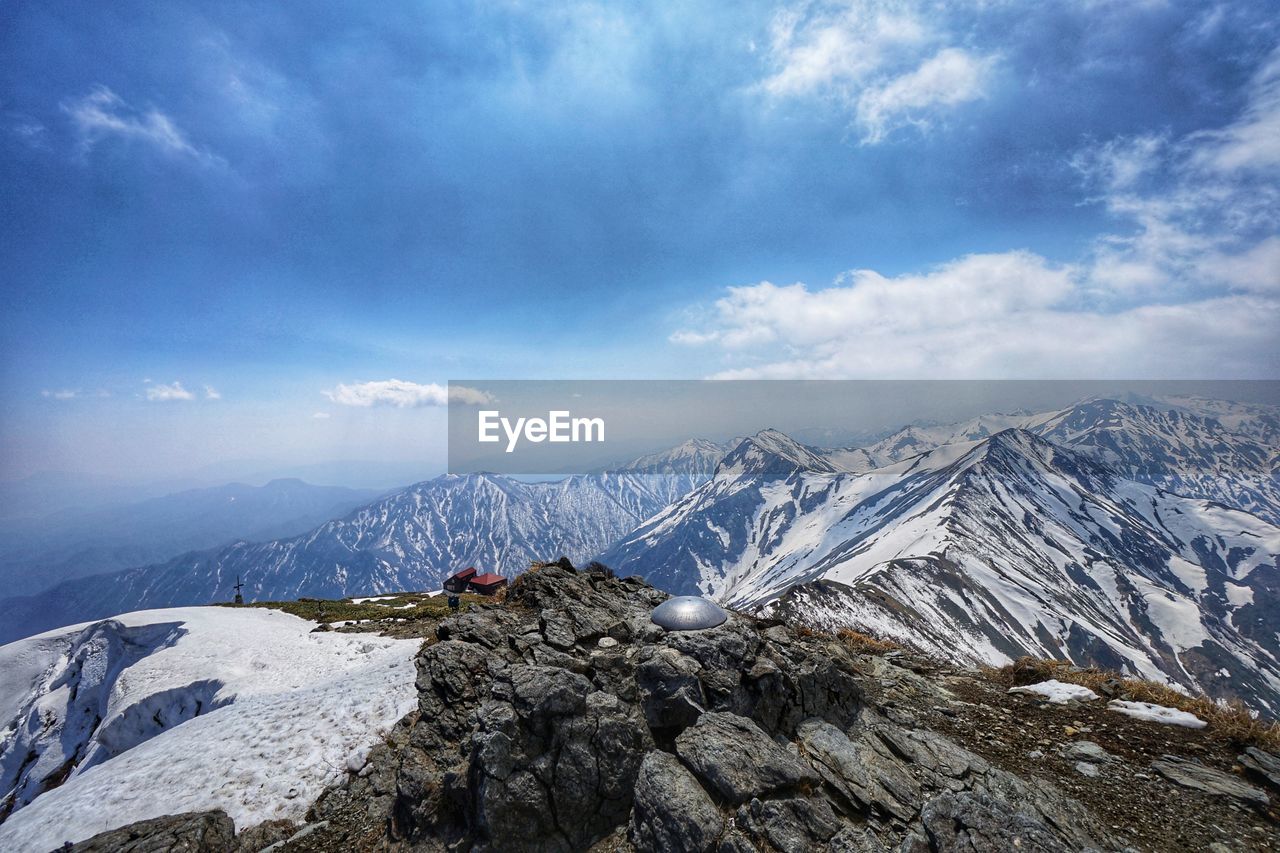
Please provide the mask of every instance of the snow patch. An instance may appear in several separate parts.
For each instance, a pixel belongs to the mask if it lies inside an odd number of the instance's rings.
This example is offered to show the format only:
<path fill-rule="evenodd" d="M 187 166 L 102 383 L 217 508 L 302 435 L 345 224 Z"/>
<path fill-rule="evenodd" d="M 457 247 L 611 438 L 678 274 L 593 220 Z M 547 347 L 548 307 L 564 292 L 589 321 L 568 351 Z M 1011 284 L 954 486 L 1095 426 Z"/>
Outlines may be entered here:
<path fill-rule="evenodd" d="M 1203 728 L 1208 724 L 1191 713 L 1164 706 L 1149 703 L 1118 700 L 1113 700 L 1107 704 L 1108 709 L 1142 720 L 1197 729 Z"/>
<path fill-rule="evenodd" d="M 1062 682 L 1055 679 L 1051 679 L 1040 683 L 1010 688 L 1007 692 L 1013 694 L 1030 694 L 1042 696 L 1050 702 L 1056 704 L 1065 704 L 1072 701 L 1078 701 L 1085 702 L 1100 699 L 1099 695 L 1089 688 L 1085 686 Z"/>

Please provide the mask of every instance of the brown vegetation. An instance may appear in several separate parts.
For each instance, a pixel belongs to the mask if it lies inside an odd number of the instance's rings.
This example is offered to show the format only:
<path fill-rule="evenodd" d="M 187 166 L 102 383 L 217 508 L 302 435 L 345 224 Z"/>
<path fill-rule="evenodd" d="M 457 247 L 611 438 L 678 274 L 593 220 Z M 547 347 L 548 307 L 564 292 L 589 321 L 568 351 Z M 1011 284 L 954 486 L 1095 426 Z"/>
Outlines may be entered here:
<path fill-rule="evenodd" d="M 1280 750 L 1280 724 L 1261 719 L 1238 700 L 1223 702 L 1201 695 L 1187 695 L 1166 684 L 1147 680 L 1126 677 L 1118 673 L 1093 667 L 1079 667 L 1066 660 L 1049 660 L 1024 657 L 1002 668 L 986 670 L 986 674 L 998 683 L 1008 686 L 1020 686 L 1054 679 L 1087 687 L 1104 697 L 1156 704 L 1176 708 L 1193 714 L 1207 723 L 1206 732 L 1219 739 L 1246 746 L 1253 745 L 1272 751 Z"/>

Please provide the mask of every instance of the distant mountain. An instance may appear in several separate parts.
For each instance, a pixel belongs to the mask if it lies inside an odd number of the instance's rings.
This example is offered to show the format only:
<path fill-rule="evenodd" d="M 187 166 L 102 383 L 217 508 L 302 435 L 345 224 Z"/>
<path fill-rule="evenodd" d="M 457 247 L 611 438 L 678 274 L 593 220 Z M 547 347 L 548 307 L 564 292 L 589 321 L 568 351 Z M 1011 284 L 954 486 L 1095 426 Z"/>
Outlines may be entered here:
<path fill-rule="evenodd" d="M 276 600 L 310 596 L 334 597 L 404 590 L 437 589 L 447 575 L 471 565 L 514 577 L 533 561 L 563 555 L 579 561 L 591 557 L 706 479 L 708 447 L 699 446 L 639 460 L 621 470 L 567 478 L 561 481 L 530 483 L 492 474 L 448 475 L 403 489 L 300 535 L 259 542 L 240 541 L 225 547 L 190 553 L 158 564 L 66 582 L 34 596 L 0 601 L 0 643 L 46 629 L 124 611 L 228 600 L 237 575 L 244 579 L 246 599 Z"/>
<path fill-rule="evenodd" d="M 984 415 L 958 424 L 906 427 L 867 447 L 824 451 L 824 456 L 840 470 L 858 473 L 880 468 L 948 444 L 979 441 L 1010 428 L 1023 429 L 1100 461 L 1129 478 L 1185 495 L 1210 499 L 1250 511 L 1280 525 L 1280 408 L 1183 397 L 1147 398 L 1133 396 L 1125 400 L 1102 398 L 1083 401 L 1065 409 L 1051 412 Z"/>
<path fill-rule="evenodd" d="M 746 440 L 727 456 L 714 477 L 605 552 L 602 559 L 620 573 L 637 573 L 673 592 L 701 592 L 736 607 L 776 612 L 827 626 L 845 625 L 882 632 L 960 661 L 999 663 L 1026 653 L 1102 664 L 1227 696 L 1237 695 L 1274 714 L 1280 710 L 1280 528 L 1246 512 L 1131 481 L 1087 455 L 1015 428 L 983 440 L 954 443 L 864 474 L 835 471 L 827 460 L 773 433 Z"/>
<path fill-rule="evenodd" d="M 0 582 L 10 594 L 31 594 L 66 580 L 164 560 L 189 551 L 210 548 L 239 540 L 258 541 L 296 535 L 335 517 L 343 516 L 377 496 L 377 491 L 313 485 L 295 479 L 277 480 L 258 487 L 235 483 L 217 487 L 184 491 L 133 503 L 88 510 L 64 510 L 39 519 L 9 524 L 0 549 Z"/>

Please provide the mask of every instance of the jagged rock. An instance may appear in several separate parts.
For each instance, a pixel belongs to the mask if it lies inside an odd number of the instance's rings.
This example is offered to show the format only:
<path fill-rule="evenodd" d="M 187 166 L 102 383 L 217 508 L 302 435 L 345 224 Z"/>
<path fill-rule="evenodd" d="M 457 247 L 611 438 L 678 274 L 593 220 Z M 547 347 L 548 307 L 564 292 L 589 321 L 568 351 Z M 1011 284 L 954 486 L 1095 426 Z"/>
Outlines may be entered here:
<path fill-rule="evenodd" d="M 678 733 L 694 723 L 705 710 L 706 701 L 700 678 L 701 664 L 673 648 L 659 648 L 651 651 L 636 667 L 635 675 L 646 720 L 652 729 Z"/>
<path fill-rule="evenodd" d="M 1249 784 L 1237 776 L 1208 767 L 1199 762 L 1170 755 L 1165 755 L 1151 763 L 1152 769 L 1176 783 L 1185 787 L 1265 807 L 1270 803 L 1265 791 Z"/>
<path fill-rule="evenodd" d="M 753 840 L 762 845 L 770 845 L 779 851 L 792 851 L 822 849 L 842 827 L 828 802 L 819 798 L 789 798 L 764 800 L 754 799 L 737 809 L 734 822 Z"/>
<path fill-rule="evenodd" d="M 930 851 L 964 853 L 1000 853 L 1011 850 L 1034 850 L 1040 853 L 1065 853 L 1069 850 L 1045 824 L 1003 802 L 982 794 L 964 792 L 957 794 L 944 793 L 930 800 L 922 811 L 921 818 L 925 833 L 909 839 L 902 845 L 901 853 L 926 853 Z"/>
<path fill-rule="evenodd" d="M 772 740 L 750 719 L 726 712 L 710 712 L 701 716 L 695 725 L 685 730 L 676 740 L 676 753 L 712 791 L 725 801 L 736 805 L 755 797 L 805 784 L 817 783 L 818 777 L 814 771 Z"/>
<path fill-rule="evenodd" d="M 232 819 L 222 810 L 194 812 L 156 818 L 135 823 L 125 827 L 101 833 L 69 847 L 70 853 L 193 853 L 222 853 L 235 848 L 235 828 Z"/>
<path fill-rule="evenodd" d="M 711 849 L 724 828 L 724 819 L 717 807 L 690 772 L 673 755 L 655 750 L 648 754 L 641 765 L 636 781 L 630 836 L 632 842 L 640 851 L 703 851 Z"/>
<path fill-rule="evenodd" d="M 800 725 L 799 734 L 806 753 L 823 779 L 850 802 L 862 808 L 874 810 L 902 821 L 909 820 L 918 810 L 921 794 L 919 783 L 897 764 L 886 760 L 866 745 L 852 741 L 841 731 L 825 721 L 813 719 Z"/>
<path fill-rule="evenodd" d="M 1256 747 L 1249 747 L 1237 759 L 1240 764 L 1275 789 L 1280 790 L 1280 756 Z"/>

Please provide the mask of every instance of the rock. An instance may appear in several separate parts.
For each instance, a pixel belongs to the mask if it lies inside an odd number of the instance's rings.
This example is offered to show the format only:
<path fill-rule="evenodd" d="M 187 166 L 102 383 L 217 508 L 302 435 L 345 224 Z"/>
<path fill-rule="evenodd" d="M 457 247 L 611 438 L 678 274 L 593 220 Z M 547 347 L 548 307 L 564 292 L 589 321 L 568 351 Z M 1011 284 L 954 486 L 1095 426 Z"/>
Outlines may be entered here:
<path fill-rule="evenodd" d="M 585 706 L 586 696 L 591 689 L 590 681 L 580 675 L 558 668 L 543 666 L 513 666 L 510 670 L 510 676 L 516 708 L 526 717 L 543 718 L 581 713 Z"/>
<path fill-rule="evenodd" d="M 737 809 L 734 822 L 752 839 L 762 845 L 767 844 L 780 851 L 820 850 L 841 829 L 841 825 L 826 800 L 817 798 L 766 799 L 754 799 Z"/>
<path fill-rule="evenodd" d="M 656 750 L 649 753 L 641 764 L 635 785 L 634 807 L 632 812 L 630 839 L 639 851 L 703 851 L 711 849 L 724 828 L 724 819 L 712 800 L 689 771 L 672 755 Z"/>
<path fill-rule="evenodd" d="M 1086 761 L 1079 761 L 1074 764 L 1074 769 L 1082 775 L 1093 778 L 1099 776 L 1100 772 L 1097 764 Z"/>
<path fill-rule="evenodd" d="M 874 750 L 864 744 L 852 741 L 837 728 L 822 720 L 808 720 L 799 727 L 799 734 L 806 753 L 823 779 L 853 804 L 905 821 L 914 816 L 921 801 L 919 783 L 898 764 L 886 760 Z"/>
<path fill-rule="evenodd" d="M 1264 782 L 1277 790 L 1280 790 L 1280 756 L 1256 747 L 1248 747 L 1237 759 L 1240 765 L 1254 774 Z"/>
<path fill-rule="evenodd" d="M 711 790 L 727 803 L 738 805 L 754 797 L 820 781 L 814 771 L 772 740 L 750 719 L 729 713 L 710 712 L 701 716 L 695 725 L 685 730 L 675 741 L 677 754 Z"/>
<path fill-rule="evenodd" d="M 930 800 L 922 811 L 921 818 L 925 833 L 923 837 L 917 836 L 902 846 L 903 853 L 925 853 L 929 851 L 982 851 L 1033 850 L 1039 853 L 1065 853 L 1069 850 L 1046 825 L 1004 802 L 982 794 L 966 793 L 953 794 L 945 793 Z"/>
<path fill-rule="evenodd" d="M 1151 763 L 1151 769 L 1182 786 L 1214 795 L 1225 797 L 1264 807 L 1270 803 L 1264 791 L 1247 783 L 1239 777 L 1205 766 L 1199 762 L 1170 755 L 1165 755 Z"/>
<path fill-rule="evenodd" d="M 222 853 L 235 848 L 235 828 L 232 819 L 222 810 L 165 816 L 138 822 L 122 828 L 101 833 L 69 847 L 70 853 L 168 853 L 173 850 L 182 853 Z"/>
<path fill-rule="evenodd" d="M 651 728 L 676 734 L 693 724 L 704 711 L 706 701 L 699 675 L 702 667 L 696 660 L 670 648 L 653 649 L 636 667 L 635 677 L 645 717 Z"/>
<path fill-rule="evenodd" d="M 1079 762 L 1102 763 L 1116 760 L 1115 756 L 1108 752 L 1094 741 L 1075 741 L 1063 748 L 1062 753 L 1066 759 Z"/>

